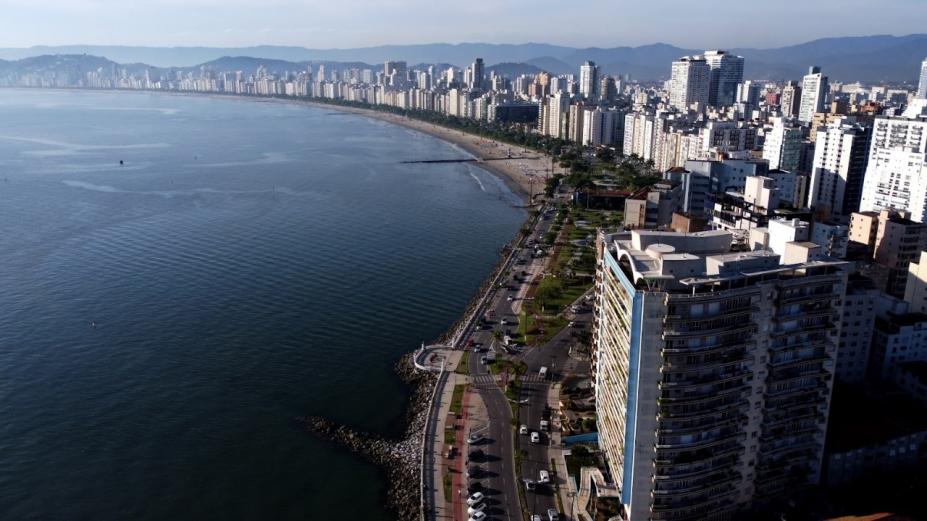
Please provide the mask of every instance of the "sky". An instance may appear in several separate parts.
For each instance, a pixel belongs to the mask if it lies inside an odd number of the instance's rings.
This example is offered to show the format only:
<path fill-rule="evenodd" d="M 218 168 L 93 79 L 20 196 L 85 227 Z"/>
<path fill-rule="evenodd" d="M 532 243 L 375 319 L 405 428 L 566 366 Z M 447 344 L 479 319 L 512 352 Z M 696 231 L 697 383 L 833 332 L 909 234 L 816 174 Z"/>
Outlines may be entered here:
<path fill-rule="evenodd" d="M 563 0 L 223 0 L 0 0 L 0 48 L 67 44 L 230 47 L 260 45 L 292 45 L 313 48 L 349 48 L 394 44 L 482 42 L 489 43 L 547 43 L 579 47 L 611 47 L 662 42 L 690 48 L 735 47 L 779 47 L 824 37 L 927 32 L 927 0 L 813 0 L 765 3 L 746 0 L 589 0 L 578 2 Z"/>

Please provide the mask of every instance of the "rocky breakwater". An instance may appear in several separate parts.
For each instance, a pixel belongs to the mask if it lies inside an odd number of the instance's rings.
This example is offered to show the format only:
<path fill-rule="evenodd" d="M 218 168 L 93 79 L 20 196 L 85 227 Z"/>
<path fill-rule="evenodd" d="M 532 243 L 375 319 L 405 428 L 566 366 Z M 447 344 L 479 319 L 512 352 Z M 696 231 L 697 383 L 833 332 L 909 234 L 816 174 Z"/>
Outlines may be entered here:
<path fill-rule="evenodd" d="M 401 520 L 412 520 L 421 518 L 420 490 L 422 443 L 430 399 L 436 380 L 436 375 L 416 370 L 413 364 L 413 354 L 407 354 L 396 364 L 395 369 L 398 375 L 412 390 L 404 435 L 401 439 L 390 439 L 374 434 L 359 431 L 345 425 L 340 425 L 325 418 L 312 416 L 297 418 L 312 434 L 322 439 L 334 442 L 378 465 L 387 476 L 388 486 L 388 505 Z"/>

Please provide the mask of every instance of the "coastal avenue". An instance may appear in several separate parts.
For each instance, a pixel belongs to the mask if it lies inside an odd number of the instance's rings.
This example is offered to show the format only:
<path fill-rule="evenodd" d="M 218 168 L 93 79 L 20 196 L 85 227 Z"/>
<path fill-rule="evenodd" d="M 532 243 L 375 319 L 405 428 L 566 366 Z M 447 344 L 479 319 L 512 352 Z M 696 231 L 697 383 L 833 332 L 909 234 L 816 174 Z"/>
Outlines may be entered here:
<path fill-rule="evenodd" d="M 504 287 L 494 288 L 495 294 L 484 310 L 484 315 L 492 317 L 485 325 L 472 333 L 471 338 L 476 345 L 484 346 L 479 357 L 474 351 L 469 358 L 469 372 L 477 383 L 476 387 L 485 404 L 489 420 L 487 439 L 480 447 L 486 456 L 470 464 L 480 464 L 485 470 L 484 487 L 492 492 L 499 491 L 493 511 L 489 512 L 495 519 L 522 520 L 519 496 L 519 488 L 523 486 L 517 479 L 514 464 L 515 449 L 512 431 L 512 408 L 502 389 L 490 375 L 489 367 L 481 361 L 481 356 L 497 356 L 504 354 L 502 347 L 493 334 L 495 330 L 517 329 L 519 306 L 531 282 L 543 272 L 544 258 L 539 258 L 524 266 L 513 264 L 507 266 L 503 277 Z M 515 287 L 510 274 L 514 265 L 529 273 L 528 280 L 519 287 Z M 529 237 L 542 237 L 550 227 L 550 221 L 539 217 Z M 530 248 L 524 248 L 526 239 L 521 240 L 517 253 L 511 257 L 514 264 L 519 258 L 530 258 Z M 500 323 L 504 320 L 509 323 L 504 326 Z M 542 206 L 541 215 L 546 210 Z"/>
<path fill-rule="evenodd" d="M 561 376 L 570 373 L 588 371 L 588 363 L 581 364 L 568 355 L 572 333 L 586 327 L 591 319 L 589 308 L 581 297 L 577 313 L 572 314 L 574 328 L 566 327 L 545 344 L 506 351 L 502 344 L 494 336 L 494 332 L 517 331 L 522 302 L 530 285 L 543 276 L 548 258 L 531 259 L 531 249 L 523 245 L 514 257 L 532 260 L 524 265 L 515 265 L 502 277 L 507 287 L 499 288 L 486 308 L 486 314 L 492 316 L 485 328 L 474 331 L 471 337 L 477 346 L 484 346 L 479 357 L 471 347 L 468 369 L 485 404 L 489 418 L 487 441 L 476 447 L 485 454 L 481 459 L 468 461 L 468 466 L 479 465 L 484 469 L 482 484 L 492 493 L 500 492 L 493 500 L 495 504 L 488 511 L 492 519 L 522 519 L 519 491 L 524 495 L 528 515 L 538 514 L 546 521 L 549 508 L 560 512 L 554 485 L 567 489 L 565 472 L 555 474 L 551 464 L 560 450 L 552 444 L 560 439 L 555 424 L 543 432 L 540 428 L 541 419 L 550 419 L 548 405 L 556 406 L 559 397 L 551 395 L 552 384 Z M 513 429 L 511 404 L 504 393 L 505 382 L 491 377 L 488 365 L 481 362 L 481 356 L 495 356 L 525 363 L 528 371 L 520 378 L 519 417 Z M 550 472 L 551 483 L 537 485 L 533 491 L 526 490 L 525 480 L 538 482 L 541 469 Z M 552 220 L 539 219 L 530 237 L 540 238 L 549 230 Z M 540 443 L 531 443 L 527 434 L 519 434 L 517 428 L 522 425 L 540 433 Z M 528 273 L 521 285 L 512 287 L 512 272 Z M 519 473 L 514 473 L 515 453 L 524 450 Z M 561 515 L 561 519 L 573 519 L 569 511 L 573 505 L 564 501 L 567 516 Z M 541 367 L 548 367 L 549 373 L 545 378 L 539 374 Z M 461 519 L 467 519 L 461 511 Z"/>

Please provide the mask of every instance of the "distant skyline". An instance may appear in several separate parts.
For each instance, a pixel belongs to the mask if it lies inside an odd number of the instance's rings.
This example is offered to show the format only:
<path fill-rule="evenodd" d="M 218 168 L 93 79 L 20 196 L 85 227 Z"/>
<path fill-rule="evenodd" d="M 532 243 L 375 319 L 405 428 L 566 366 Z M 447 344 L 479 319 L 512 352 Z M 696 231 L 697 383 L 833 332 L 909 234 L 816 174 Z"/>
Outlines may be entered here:
<path fill-rule="evenodd" d="M 228 47 L 262 45 L 288 45 L 315 48 L 352 48 L 378 45 L 469 42 L 506 43 L 538 42 L 577 47 L 633 46 L 661 42 L 688 48 L 780 47 L 826 37 L 881 34 L 903 35 L 924 31 L 923 21 L 927 19 L 927 2 L 920 0 L 816 0 L 792 9 L 764 9 L 755 3 L 729 0 L 710 0 L 696 4 L 683 0 L 654 0 L 630 3 L 611 0 L 589 0 L 581 4 L 536 0 L 476 1 L 448 4 L 426 0 L 347 0 L 339 2 L 275 0 L 0 0 L 0 47 L 27 47 L 37 45 L 107 45 Z"/>

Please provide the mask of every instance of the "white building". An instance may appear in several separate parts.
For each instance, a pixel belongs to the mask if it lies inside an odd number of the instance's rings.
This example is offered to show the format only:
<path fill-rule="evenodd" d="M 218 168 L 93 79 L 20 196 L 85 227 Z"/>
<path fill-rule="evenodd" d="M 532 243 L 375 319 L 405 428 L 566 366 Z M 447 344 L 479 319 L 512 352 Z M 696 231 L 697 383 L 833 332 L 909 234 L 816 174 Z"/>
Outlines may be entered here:
<path fill-rule="evenodd" d="M 781 257 L 785 257 L 787 244 L 793 242 L 805 242 L 810 240 L 810 227 L 809 223 L 798 219 L 774 219 L 769 221 L 768 226 L 768 248 L 777 254 Z"/>
<path fill-rule="evenodd" d="M 598 68 L 595 63 L 591 61 L 586 61 L 580 68 L 580 80 L 579 85 L 580 91 L 580 95 L 585 99 L 594 101 L 598 99 L 598 90 L 599 86 L 598 73 Z"/>
<path fill-rule="evenodd" d="M 835 214 L 848 216 L 859 208 L 868 158 L 869 140 L 870 133 L 866 129 L 843 118 L 837 118 L 828 125 L 818 129 L 810 181 L 808 206 L 821 211 L 826 215 Z"/>
<path fill-rule="evenodd" d="M 841 381 L 853 383 L 862 382 L 866 377 L 870 352 L 871 339 L 876 315 L 875 306 L 878 297 L 883 294 L 867 279 L 859 275 L 851 275 L 840 314 L 840 332 L 836 372 L 836 378 Z"/>
<path fill-rule="evenodd" d="M 799 125 L 795 125 L 792 121 L 784 118 L 772 118 L 773 124 L 772 128 L 766 132 L 763 148 L 763 158 L 769 161 L 769 166 L 772 171 L 778 169 L 796 173 L 800 165 L 802 143 L 804 136 L 803 130 Z"/>
<path fill-rule="evenodd" d="M 801 89 L 801 101 L 799 107 L 798 119 L 804 123 L 810 123 L 815 113 L 824 112 L 826 97 L 828 90 L 828 78 L 821 73 L 820 67 L 812 66 L 809 70 L 809 74 L 804 76 Z"/>
<path fill-rule="evenodd" d="M 916 100 L 905 117 L 896 118 L 884 117 L 875 118 L 868 163 L 860 207 L 861 211 L 879 211 L 886 208 L 911 211 L 911 220 L 927 223 L 927 100 Z M 923 112 L 918 115 L 916 108 L 922 107 Z"/>
<path fill-rule="evenodd" d="M 927 99 L 927 58 L 925 58 L 921 65 L 918 88 L 916 93 L 916 97 L 922 99 Z"/>
<path fill-rule="evenodd" d="M 706 106 L 709 100 L 710 68 L 704 57 L 700 56 L 686 56 L 672 63 L 670 86 L 670 105 L 684 110 L 697 103 L 702 107 Z"/>

